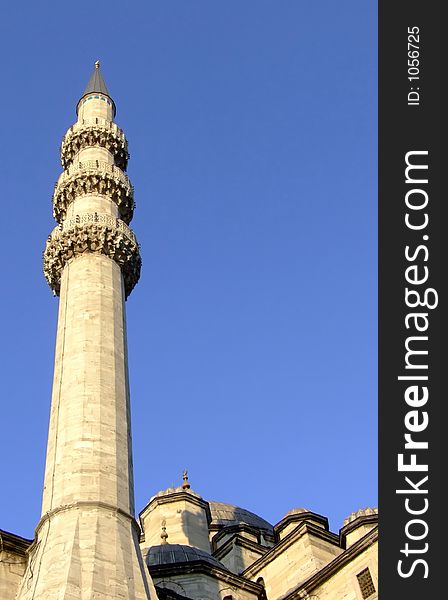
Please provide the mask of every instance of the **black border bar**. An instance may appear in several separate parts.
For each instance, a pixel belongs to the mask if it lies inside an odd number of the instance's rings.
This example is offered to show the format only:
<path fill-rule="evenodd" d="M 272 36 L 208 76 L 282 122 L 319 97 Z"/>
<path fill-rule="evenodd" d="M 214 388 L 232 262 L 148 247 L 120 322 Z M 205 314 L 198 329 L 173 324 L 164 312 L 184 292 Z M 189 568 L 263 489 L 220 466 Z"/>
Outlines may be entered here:
<path fill-rule="evenodd" d="M 424 600 L 446 595 L 445 574 L 445 541 L 448 468 L 448 332 L 446 313 L 448 254 L 445 242 L 448 238 L 448 163 L 447 95 L 448 57 L 446 46 L 448 26 L 442 15 L 445 3 L 426 0 L 379 0 L 379 512 L 380 526 L 379 559 L 379 596 L 382 600 L 400 598 Z"/>

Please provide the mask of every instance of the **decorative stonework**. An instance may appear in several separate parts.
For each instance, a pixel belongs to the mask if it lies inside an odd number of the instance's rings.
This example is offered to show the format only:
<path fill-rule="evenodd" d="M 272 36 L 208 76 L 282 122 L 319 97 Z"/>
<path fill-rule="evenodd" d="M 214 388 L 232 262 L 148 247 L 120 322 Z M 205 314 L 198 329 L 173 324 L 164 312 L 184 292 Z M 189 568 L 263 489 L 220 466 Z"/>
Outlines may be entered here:
<path fill-rule="evenodd" d="M 124 280 L 126 299 L 140 278 L 141 262 L 139 247 L 134 234 L 123 222 L 108 215 L 94 213 L 78 215 L 55 228 L 48 238 L 44 254 L 44 263 L 43 268 L 45 277 L 55 295 L 59 295 L 62 272 L 67 262 L 86 252 L 103 254 L 114 260 L 121 268 Z"/>
<path fill-rule="evenodd" d="M 117 167 L 102 161 L 96 160 L 74 164 L 61 174 L 55 186 L 53 197 L 53 215 L 58 222 L 64 221 L 69 204 L 74 201 L 76 197 L 88 194 L 101 194 L 110 198 L 118 207 L 122 220 L 127 223 L 131 221 L 135 205 L 133 188 L 127 176 Z"/>
<path fill-rule="evenodd" d="M 125 300 L 139 280 L 141 266 L 140 250 L 135 236 L 128 226 L 134 211 L 133 188 L 121 167 L 125 168 L 128 156 L 125 135 L 111 122 L 115 112 L 115 104 L 102 77 L 97 60 L 89 82 L 77 105 L 77 123 L 70 128 L 62 143 L 62 161 L 64 168 L 53 193 L 54 214 L 59 224 L 47 239 L 43 256 L 43 272 L 55 295 L 60 295 L 53 384 L 41 517 L 27 555 L 26 571 L 7 598 L 19 600 L 49 600 L 75 598 L 157 600 L 155 589 L 139 549 L 140 528 L 135 520 L 131 449 L 130 404 Z M 0 572 L 0 600 L 6 600 L 2 585 Z"/>
<path fill-rule="evenodd" d="M 122 171 L 126 170 L 129 156 L 127 141 L 123 132 L 115 123 L 102 119 L 90 119 L 74 125 L 70 128 L 62 140 L 61 149 L 61 162 L 64 169 L 69 168 L 78 152 L 84 148 L 89 147 L 101 147 L 107 149 L 114 157 L 115 163 Z"/>
<path fill-rule="evenodd" d="M 135 235 L 131 228 L 126 225 L 124 221 L 116 218 L 109 214 L 96 212 L 94 213 L 85 213 L 77 214 L 72 217 L 65 220 L 60 225 L 56 227 L 50 235 L 49 238 L 54 239 L 58 239 L 60 235 L 60 232 L 71 230 L 80 225 L 91 224 L 96 224 L 105 225 L 123 232 L 131 240 L 138 245 Z"/>
<path fill-rule="evenodd" d="M 344 521 L 344 526 L 345 526 L 352 522 L 361 517 L 369 517 L 373 515 L 378 515 L 378 510 L 379 509 L 375 508 L 368 507 L 351 513 Z"/>

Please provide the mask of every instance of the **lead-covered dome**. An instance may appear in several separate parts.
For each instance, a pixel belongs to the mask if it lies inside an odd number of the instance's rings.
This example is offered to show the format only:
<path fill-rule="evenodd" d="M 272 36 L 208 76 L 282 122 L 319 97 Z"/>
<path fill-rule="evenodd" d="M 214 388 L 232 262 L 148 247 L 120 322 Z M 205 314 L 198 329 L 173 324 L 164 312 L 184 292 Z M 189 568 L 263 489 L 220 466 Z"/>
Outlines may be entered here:
<path fill-rule="evenodd" d="M 226 527 L 235 525 L 244 524 L 251 526 L 255 528 L 268 531 L 272 533 L 273 531 L 273 526 L 264 519 L 253 513 L 241 507 L 220 502 L 209 501 L 210 510 L 212 519 L 211 525 Z"/>
<path fill-rule="evenodd" d="M 148 567 L 170 564 L 175 564 L 191 562 L 204 562 L 220 568 L 225 569 L 224 565 L 207 552 L 195 547 L 179 544 L 171 544 L 167 543 L 149 547 L 145 557 Z"/>

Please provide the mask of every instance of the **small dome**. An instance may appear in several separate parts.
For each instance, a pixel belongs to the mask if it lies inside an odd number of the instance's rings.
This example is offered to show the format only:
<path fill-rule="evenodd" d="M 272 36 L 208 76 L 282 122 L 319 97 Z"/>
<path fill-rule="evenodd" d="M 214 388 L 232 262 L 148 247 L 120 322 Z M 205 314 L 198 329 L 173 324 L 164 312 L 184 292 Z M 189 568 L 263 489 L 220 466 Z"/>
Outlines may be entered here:
<path fill-rule="evenodd" d="M 198 548 L 185 545 L 168 543 L 149 547 L 145 557 L 146 563 L 149 567 L 168 564 L 176 564 L 190 562 L 206 562 L 212 565 L 225 569 L 224 565 L 208 553 Z"/>
<path fill-rule="evenodd" d="M 357 511 L 351 513 L 344 521 L 343 525 L 345 526 L 352 522 L 358 518 L 361 517 L 373 515 L 377 515 L 378 514 L 378 510 L 377 508 L 373 508 L 367 507 L 369 508 L 360 509 Z"/>
<path fill-rule="evenodd" d="M 150 502 L 155 498 L 171 495 L 179 493 L 187 493 L 198 498 L 202 499 L 202 497 L 197 493 L 190 488 L 186 489 L 182 486 L 177 486 L 179 487 L 171 487 L 160 491 L 150 498 Z"/>
<path fill-rule="evenodd" d="M 274 530 L 277 534 L 282 536 L 287 535 L 291 525 L 295 523 L 294 527 L 297 527 L 299 523 L 311 523 L 327 530 L 329 529 L 328 518 L 318 514 L 306 508 L 301 507 L 292 509 L 286 513 L 280 521 L 275 525 Z"/>
<path fill-rule="evenodd" d="M 218 502 L 210 501 L 209 503 L 212 519 L 211 525 L 220 525 L 225 527 L 240 524 L 245 524 L 253 527 L 257 529 L 273 532 L 273 526 L 268 522 L 254 513 L 240 507 L 234 505 Z"/>
<path fill-rule="evenodd" d="M 289 511 L 284 515 L 283 519 L 289 516 L 305 513 L 312 512 L 305 508 L 294 508 Z"/>

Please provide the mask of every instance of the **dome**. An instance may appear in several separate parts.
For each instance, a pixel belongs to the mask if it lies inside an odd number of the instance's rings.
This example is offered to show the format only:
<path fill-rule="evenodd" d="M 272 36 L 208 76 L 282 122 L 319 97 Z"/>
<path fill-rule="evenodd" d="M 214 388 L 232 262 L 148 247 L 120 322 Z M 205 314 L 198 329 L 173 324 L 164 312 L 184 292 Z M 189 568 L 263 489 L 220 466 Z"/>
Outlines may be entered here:
<path fill-rule="evenodd" d="M 202 499 L 202 497 L 196 492 L 191 489 L 185 489 L 183 486 L 171 487 L 164 490 L 161 490 L 151 497 L 149 503 L 156 498 L 173 495 L 175 494 L 186 493 L 197 498 Z"/>
<path fill-rule="evenodd" d="M 329 527 L 328 518 L 305 508 L 301 507 L 289 510 L 275 526 L 274 529 L 277 535 L 286 536 L 291 530 L 290 525 L 294 524 L 294 528 L 298 526 L 299 523 L 311 523 L 315 526 L 319 526 L 328 531 Z"/>
<path fill-rule="evenodd" d="M 272 533 L 273 531 L 273 526 L 268 522 L 254 513 L 240 507 L 234 505 L 218 502 L 210 501 L 209 503 L 212 520 L 211 525 L 217 525 L 226 527 L 229 526 L 241 524 L 245 524 L 261 530 L 266 530 Z"/>
<path fill-rule="evenodd" d="M 190 562 L 197 562 L 199 561 L 206 562 L 214 566 L 225 569 L 224 565 L 208 553 L 198 548 L 190 546 L 178 544 L 160 544 L 162 545 L 151 546 L 148 550 L 145 557 L 146 564 L 150 567 L 169 564 L 176 564 Z"/>
<path fill-rule="evenodd" d="M 293 509 L 292 509 L 285 514 L 282 520 L 287 517 L 289 516 L 301 514 L 306 513 L 312 512 L 305 508 L 295 508 Z"/>

